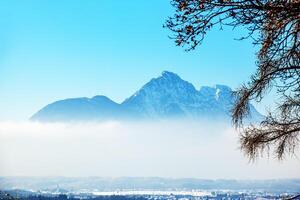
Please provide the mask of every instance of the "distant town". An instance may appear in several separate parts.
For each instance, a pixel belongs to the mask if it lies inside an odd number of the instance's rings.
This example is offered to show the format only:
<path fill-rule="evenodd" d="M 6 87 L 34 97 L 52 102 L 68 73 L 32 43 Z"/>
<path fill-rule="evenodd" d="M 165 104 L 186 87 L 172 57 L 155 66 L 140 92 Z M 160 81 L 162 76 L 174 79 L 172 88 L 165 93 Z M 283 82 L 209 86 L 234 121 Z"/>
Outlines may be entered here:
<path fill-rule="evenodd" d="M 44 191 L 34 192 L 22 190 L 11 190 L 7 191 L 0 191 L 0 199 L 3 200 L 69 200 L 79 200 L 83 199 L 88 200 L 234 200 L 273 199 L 300 199 L 300 193 L 281 193 L 271 192 L 243 191 L 245 192 L 239 191 L 185 191 L 150 191 L 146 192 L 138 191 L 119 191 L 108 193 L 100 193 L 96 194 L 90 193 L 68 193 L 58 192 L 52 193 Z"/>

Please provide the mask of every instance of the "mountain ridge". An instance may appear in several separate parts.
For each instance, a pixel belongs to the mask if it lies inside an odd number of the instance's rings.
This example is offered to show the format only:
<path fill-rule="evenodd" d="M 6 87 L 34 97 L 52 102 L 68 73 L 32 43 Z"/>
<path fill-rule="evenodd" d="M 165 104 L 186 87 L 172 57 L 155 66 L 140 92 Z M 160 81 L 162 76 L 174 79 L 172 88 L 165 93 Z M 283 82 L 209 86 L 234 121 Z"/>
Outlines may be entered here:
<path fill-rule="evenodd" d="M 91 98 L 84 97 L 76 98 L 72 98 L 56 101 L 47 105 L 33 115 L 30 119 L 38 121 L 66 121 L 89 120 L 101 120 L 124 119 L 139 119 L 172 118 L 176 117 L 209 118 L 215 119 L 220 118 L 229 118 L 231 109 L 236 99 L 232 92 L 231 88 L 225 85 L 217 84 L 213 87 L 203 86 L 198 90 L 193 85 L 176 74 L 168 71 L 163 71 L 160 77 L 153 78 L 132 95 L 119 104 L 104 95 L 98 95 Z M 250 103 L 250 113 L 253 119 L 261 118 L 262 115 Z"/>

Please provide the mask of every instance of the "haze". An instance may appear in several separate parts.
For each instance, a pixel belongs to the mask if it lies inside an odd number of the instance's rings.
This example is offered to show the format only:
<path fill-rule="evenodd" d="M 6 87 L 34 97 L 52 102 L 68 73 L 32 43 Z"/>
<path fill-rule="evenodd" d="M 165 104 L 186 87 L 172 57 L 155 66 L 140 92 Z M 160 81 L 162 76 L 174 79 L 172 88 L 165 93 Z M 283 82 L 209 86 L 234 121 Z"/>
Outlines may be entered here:
<path fill-rule="evenodd" d="M 45 124 L 29 122 L 0 122 L 0 176 L 103 176 L 107 177 L 132 176 L 152 177 L 152 176 L 181 178 L 186 177 L 216 179 L 222 178 L 229 179 L 263 179 L 286 178 L 300 178 L 299 170 L 300 162 L 297 157 L 288 158 L 283 162 L 279 162 L 271 157 L 261 159 L 251 164 L 238 148 L 238 133 L 231 127 L 229 123 L 208 121 L 174 120 L 172 121 L 124 122 L 112 121 L 108 122 L 67 124 L 59 123 Z"/>

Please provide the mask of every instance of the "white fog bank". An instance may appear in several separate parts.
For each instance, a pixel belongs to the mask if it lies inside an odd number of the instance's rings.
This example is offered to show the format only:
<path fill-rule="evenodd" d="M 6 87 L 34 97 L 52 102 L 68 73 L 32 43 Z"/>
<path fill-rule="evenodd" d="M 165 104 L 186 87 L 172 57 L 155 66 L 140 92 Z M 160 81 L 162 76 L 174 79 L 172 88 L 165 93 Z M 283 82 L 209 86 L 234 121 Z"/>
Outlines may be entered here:
<path fill-rule="evenodd" d="M 112 122 L 65 124 L 60 123 L 46 124 L 27 122 L 0 122 L 0 176 L 91 176 L 114 177 L 124 176 L 131 177 L 165 177 L 182 178 L 186 177 L 212 179 L 262 179 L 285 178 L 300 178 L 300 160 L 296 157 L 288 158 L 280 163 L 271 157 L 261 159 L 251 164 L 239 149 L 238 134 L 229 124 L 218 122 L 214 123 L 205 121 L 200 122 L 184 121 L 162 121 L 160 122 Z"/>

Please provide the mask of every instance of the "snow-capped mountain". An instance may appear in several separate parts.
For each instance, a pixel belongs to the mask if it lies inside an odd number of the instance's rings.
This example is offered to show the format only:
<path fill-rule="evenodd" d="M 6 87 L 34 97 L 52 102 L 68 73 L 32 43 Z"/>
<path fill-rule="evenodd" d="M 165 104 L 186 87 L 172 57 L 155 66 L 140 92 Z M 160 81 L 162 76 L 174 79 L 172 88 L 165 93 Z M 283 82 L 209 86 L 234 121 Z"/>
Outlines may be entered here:
<path fill-rule="evenodd" d="M 213 87 L 203 86 L 198 90 L 190 83 L 182 79 L 175 73 L 165 71 L 158 78 L 154 78 L 147 83 L 139 90 L 120 104 L 116 103 L 105 96 L 96 96 L 92 98 L 74 98 L 57 101 L 46 106 L 33 115 L 31 119 L 41 121 L 97 120 L 147 118 L 167 118 L 172 117 L 213 118 L 229 118 L 231 109 L 236 98 L 233 94 L 230 87 L 223 85 L 216 85 Z M 251 119 L 258 119 L 262 117 L 251 104 L 250 107 Z"/>

